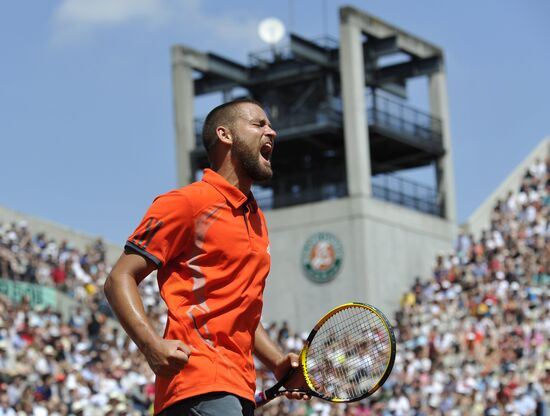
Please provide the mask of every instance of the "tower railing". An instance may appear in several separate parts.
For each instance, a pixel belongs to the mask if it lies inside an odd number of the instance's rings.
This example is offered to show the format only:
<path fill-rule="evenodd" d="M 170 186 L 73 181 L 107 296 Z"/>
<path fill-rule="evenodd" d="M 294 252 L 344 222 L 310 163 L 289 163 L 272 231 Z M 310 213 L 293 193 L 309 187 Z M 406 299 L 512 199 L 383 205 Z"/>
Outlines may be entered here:
<path fill-rule="evenodd" d="M 442 144 L 442 125 L 440 119 L 397 100 L 391 99 L 385 96 L 378 94 L 369 93 L 367 96 L 367 106 L 369 126 L 374 127 L 379 127 L 396 133 L 418 142 L 427 142 L 435 144 Z"/>
<path fill-rule="evenodd" d="M 371 182 L 373 197 L 410 208 L 433 215 L 442 216 L 442 210 L 438 200 L 438 196 L 435 189 L 412 180 L 392 174 L 373 175 Z"/>
<path fill-rule="evenodd" d="M 439 119 L 404 103 L 389 98 L 382 95 L 369 93 L 367 97 L 367 110 L 369 127 L 379 127 L 407 137 L 409 140 L 437 144 L 442 144 L 442 125 Z M 335 98 L 321 104 L 316 108 L 302 108 L 297 111 L 284 114 L 277 118 L 271 117 L 275 130 L 280 130 L 307 125 L 315 125 L 320 126 L 324 125 L 343 126 L 343 117 L 341 100 Z M 195 118 L 195 124 L 196 142 L 198 147 L 202 146 L 201 132 L 204 118 Z"/>
<path fill-rule="evenodd" d="M 290 40 L 264 49 L 249 53 L 248 58 L 249 65 L 252 67 L 261 67 L 278 60 L 284 60 L 293 58 L 294 56 L 292 52 Z M 336 50 L 339 46 L 338 40 L 329 36 L 322 36 L 311 39 L 316 45 L 324 49 L 328 52 L 332 50 Z"/>
<path fill-rule="evenodd" d="M 344 166 L 336 166 L 329 168 L 318 168 L 304 169 L 302 172 L 289 174 L 281 172 L 275 172 L 272 180 L 266 187 L 258 186 L 253 191 L 256 198 L 260 206 L 265 210 L 297 205 L 313 202 L 341 198 L 347 196 L 347 187 Z"/>

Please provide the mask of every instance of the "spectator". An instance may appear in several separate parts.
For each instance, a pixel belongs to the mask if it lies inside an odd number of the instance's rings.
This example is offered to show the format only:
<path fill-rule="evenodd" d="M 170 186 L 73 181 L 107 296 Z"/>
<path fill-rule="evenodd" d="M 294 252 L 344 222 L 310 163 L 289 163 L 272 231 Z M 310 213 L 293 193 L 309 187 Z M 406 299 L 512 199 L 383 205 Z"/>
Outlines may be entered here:
<path fill-rule="evenodd" d="M 496 204 L 487 228 L 477 240 L 468 233 L 459 234 L 454 253 L 441 253 L 435 259 L 432 276 L 424 280 L 417 278 L 402 299 L 401 309 L 396 313 L 397 356 L 392 374 L 379 392 L 359 403 L 332 405 L 316 400 L 306 403 L 277 399 L 256 411 L 257 415 L 297 416 L 302 415 L 350 416 L 395 415 L 544 415 L 550 394 L 550 177 L 547 163 L 538 161 L 530 169 L 517 192 L 512 192 Z M 79 301 L 68 322 L 50 308 L 32 308 L 27 298 L 17 305 L 0 295 L 0 415 L 34 414 L 59 415 L 77 414 L 92 415 L 146 414 L 151 411 L 153 374 L 129 339 L 106 319 L 98 288 L 108 272 L 103 243 L 99 240 L 81 253 L 65 240 L 59 243 L 42 234 L 32 235 L 25 223 L 0 224 L 0 273 L 6 278 L 42 284 L 62 289 Z M 285 352 L 301 350 L 305 335 L 294 332 L 287 322 L 264 325 Z M 163 304 L 158 302 L 158 288 L 149 280 L 143 286 L 144 304 L 159 330 L 163 331 Z M 257 362 L 257 389 L 265 389 L 275 383 L 274 376 Z"/>

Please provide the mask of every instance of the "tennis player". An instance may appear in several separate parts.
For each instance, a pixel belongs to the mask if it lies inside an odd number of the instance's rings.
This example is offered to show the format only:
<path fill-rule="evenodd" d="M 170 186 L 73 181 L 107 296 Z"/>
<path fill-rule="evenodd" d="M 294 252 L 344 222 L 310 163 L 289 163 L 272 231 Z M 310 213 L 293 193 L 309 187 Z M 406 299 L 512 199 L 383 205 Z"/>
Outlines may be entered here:
<path fill-rule="evenodd" d="M 252 354 L 256 355 L 279 379 L 299 363 L 297 354 L 284 355 L 267 334 L 260 322 L 265 282 L 270 266 L 269 240 L 265 219 L 251 192 L 252 182 L 269 180 L 272 176 L 271 158 L 276 135 L 261 105 L 253 100 L 246 99 L 229 102 L 214 108 L 205 119 L 202 136 L 211 166 L 200 181 L 157 197 L 134 232 L 128 239 L 123 253 L 113 268 L 105 284 L 106 297 L 125 330 L 142 352 L 156 375 L 154 412 L 164 416 L 197 415 L 252 416 L 254 412 L 255 372 Z M 147 318 L 137 285 L 156 268 L 160 293 L 169 310 L 164 336 L 159 336 Z M 310 397 L 297 393 L 288 393 L 287 398 L 306 399 Z M 303 386 L 303 380 L 292 381 L 291 386 Z"/>

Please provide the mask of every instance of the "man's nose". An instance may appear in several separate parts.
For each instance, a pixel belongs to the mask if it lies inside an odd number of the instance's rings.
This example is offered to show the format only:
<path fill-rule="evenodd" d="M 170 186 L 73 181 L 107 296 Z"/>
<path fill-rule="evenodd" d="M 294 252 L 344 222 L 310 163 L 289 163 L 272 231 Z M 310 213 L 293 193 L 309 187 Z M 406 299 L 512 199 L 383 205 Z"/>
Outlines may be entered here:
<path fill-rule="evenodd" d="M 271 127 L 272 126 L 267 125 L 265 134 L 271 137 L 273 138 L 274 140 L 277 135 L 276 131 Z"/>

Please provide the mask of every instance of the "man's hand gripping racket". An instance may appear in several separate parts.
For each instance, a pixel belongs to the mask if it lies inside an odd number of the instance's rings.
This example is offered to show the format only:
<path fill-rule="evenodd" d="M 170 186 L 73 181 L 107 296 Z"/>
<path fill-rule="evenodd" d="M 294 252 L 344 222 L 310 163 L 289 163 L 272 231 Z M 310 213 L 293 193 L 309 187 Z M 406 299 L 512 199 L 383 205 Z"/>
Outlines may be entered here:
<path fill-rule="evenodd" d="M 375 307 L 360 303 L 346 303 L 331 310 L 317 323 L 309 335 L 300 355 L 300 367 L 292 369 L 272 387 L 256 395 L 256 406 L 260 407 L 275 398 L 286 393 L 295 392 L 317 397 L 332 402 L 351 402 L 360 400 L 371 395 L 381 387 L 391 372 L 395 359 L 396 345 L 393 330 L 386 317 Z M 297 371 L 302 372 L 307 388 L 299 389 L 282 387 L 295 377 Z"/>

